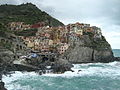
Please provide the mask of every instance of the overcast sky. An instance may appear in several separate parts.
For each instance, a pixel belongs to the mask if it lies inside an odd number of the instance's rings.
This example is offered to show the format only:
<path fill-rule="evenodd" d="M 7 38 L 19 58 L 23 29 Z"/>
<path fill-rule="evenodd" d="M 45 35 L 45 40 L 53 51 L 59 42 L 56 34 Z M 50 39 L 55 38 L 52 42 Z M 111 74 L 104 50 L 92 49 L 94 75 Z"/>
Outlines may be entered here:
<path fill-rule="evenodd" d="M 51 15 L 63 22 L 64 24 L 73 23 L 77 22 L 88 23 L 92 25 L 95 25 L 101 28 L 102 30 L 103 35 L 105 36 L 107 40 L 111 45 L 113 49 L 120 49 L 120 0 L 0 0 L 0 4 L 20 4 L 28 2 L 30 2 L 36 5 L 42 10 L 46 11 L 47 12 Z"/>

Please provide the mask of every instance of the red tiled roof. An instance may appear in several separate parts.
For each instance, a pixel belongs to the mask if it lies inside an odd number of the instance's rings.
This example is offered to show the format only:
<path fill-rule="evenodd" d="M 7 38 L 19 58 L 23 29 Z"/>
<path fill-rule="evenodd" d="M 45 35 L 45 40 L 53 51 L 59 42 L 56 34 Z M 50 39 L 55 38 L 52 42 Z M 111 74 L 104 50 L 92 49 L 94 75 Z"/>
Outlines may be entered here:
<path fill-rule="evenodd" d="M 31 25 L 31 28 L 37 28 L 45 26 L 45 24 L 43 23 L 39 23 Z"/>

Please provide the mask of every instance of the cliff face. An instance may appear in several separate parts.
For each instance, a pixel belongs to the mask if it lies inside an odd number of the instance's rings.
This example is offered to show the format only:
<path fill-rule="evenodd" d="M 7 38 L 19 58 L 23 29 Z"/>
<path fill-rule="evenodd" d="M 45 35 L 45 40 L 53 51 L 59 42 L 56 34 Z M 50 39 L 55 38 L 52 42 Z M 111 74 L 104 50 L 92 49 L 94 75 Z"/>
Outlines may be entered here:
<path fill-rule="evenodd" d="M 108 62 L 113 61 L 113 54 L 111 49 L 106 50 L 105 48 L 105 50 L 101 50 L 99 51 L 95 50 L 94 53 L 94 57 L 93 61 L 98 62 Z"/>
<path fill-rule="evenodd" d="M 0 74 L 3 73 L 5 73 L 7 66 L 11 65 L 14 60 L 14 53 L 11 51 L 5 48 L 0 46 Z"/>
<path fill-rule="evenodd" d="M 97 38 L 92 38 L 89 36 L 84 36 L 82 37 L 81 37 L 79 41 L 75 42 L 75 41 L 71 44 L 68 50 L 64 53 L 63 57 L 69 60 L 70 62 L 75 63 L 87 63 L 92 62 L 90 63 L 95 62 L 108 62 L 112 61 L 114 56 L 113 57 L 113 53 L 110 45 L 105 39 L 103 36 L 101 38 L 95 39 Z"/>

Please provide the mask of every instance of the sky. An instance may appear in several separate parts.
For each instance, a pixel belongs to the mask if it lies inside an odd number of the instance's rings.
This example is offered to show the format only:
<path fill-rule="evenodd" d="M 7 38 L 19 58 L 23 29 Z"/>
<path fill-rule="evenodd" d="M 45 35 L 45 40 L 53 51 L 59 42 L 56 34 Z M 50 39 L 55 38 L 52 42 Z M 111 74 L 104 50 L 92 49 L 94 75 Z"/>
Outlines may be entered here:
<path fill-rule="evenodd" d="M 115 49 L 120 49 L 120 0 L 0 0 L 0 4 L 16 4 L 16 5 L 24 3 L 30 2 L 34 4 L 39 8 L 44 11 L 45 11 L 65 24 L 73 23 L 78 22 L 91 24 L 91 26 L 97 26 L 101 28 L 102 30 L 103 35 L 105 36 L 107 40 L 111 45 L 112 48 Z"/>

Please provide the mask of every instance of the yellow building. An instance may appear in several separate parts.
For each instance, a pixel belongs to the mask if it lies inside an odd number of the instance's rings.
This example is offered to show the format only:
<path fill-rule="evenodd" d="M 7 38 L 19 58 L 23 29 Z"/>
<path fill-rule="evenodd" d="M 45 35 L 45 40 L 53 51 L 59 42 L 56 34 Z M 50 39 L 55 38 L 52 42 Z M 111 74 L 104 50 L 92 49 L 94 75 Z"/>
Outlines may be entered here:
<path fill-rule="evenodd" d="M 83 31 L 84 30 L 80 29 L 76 31 L 76 34 L 81 35 L 83 35 Z"/>
<path fill-rule="evenodd" d="M 34 49 L 34 42 L 29 41 L 27 44 L 27 47 L 32 49 L 33 47 Z"/>
<path fill-rule="evenodd" d="M 53 45 L 53 40 L 49 40 L 49 45 Z"/>
<path fill-rule="evenodd" d="M 59 53 L 59 54 L 63 54 L 69 47 L 70 45 L 66 43 L 61 43 L 57 48 L 57 49 Z"/>

